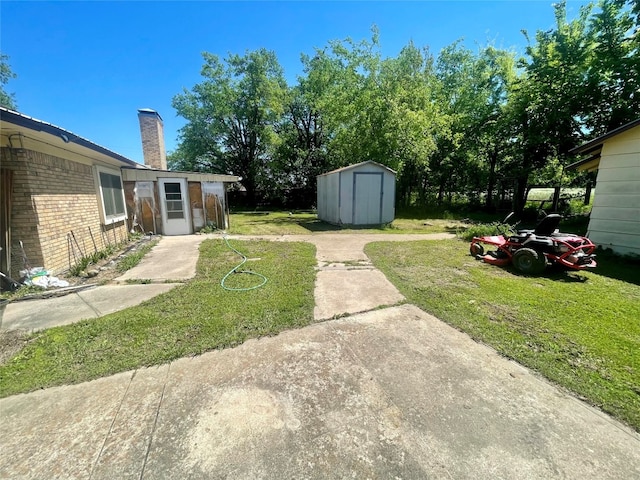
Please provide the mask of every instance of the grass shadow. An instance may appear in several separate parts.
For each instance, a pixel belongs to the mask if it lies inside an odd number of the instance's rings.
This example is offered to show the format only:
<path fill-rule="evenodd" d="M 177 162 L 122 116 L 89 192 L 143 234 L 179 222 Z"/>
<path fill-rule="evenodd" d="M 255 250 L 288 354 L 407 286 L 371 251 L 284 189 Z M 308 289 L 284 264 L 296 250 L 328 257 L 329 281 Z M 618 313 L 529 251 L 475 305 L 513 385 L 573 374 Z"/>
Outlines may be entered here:
<path fill-rule="evenodd" d="M 598 251 L 596 259 L 598 264 L 593 272 L 599 275 L 637 285 L 640 285 L 640 258 L 634 258 L 617 256 L 607 252 Z"/>
<path fill-rule="evenodd" d="M 263 223 L 267 220 L 270 224 L 283 226 L 290 225 L 296 225 L 305 229 L 310 232 L 337 232 L 347 230 L 351 231 L 366 230 L 379 230 L 383 231 L 391 228 L 386 225 L 340 225 L 332 224 L 317 218 L 302 218 L 295 216 L 276 216 L 268 217 L 269 212 L 253 212 L 249 213 L 243 213 L 243 215 L 260 217 L 265 219 L 264 221 L 258 219 L 248 223 Z"/>
<path fill-rule="evenodd" d="M 575 270 L 569 269 L 557 264 L 549 265 L 544 272 L 538 276 L 549 280 L 567 283 L 585 283 L 590 279 L 581 272 L 587 272 L 633 284 L 640 285 L 640 276 L 637 264 L 630 263 L 626 264 L 619 258 L 609 258 L 602 259 L 598 258 L 598 266 L 592 269 L 582 270 Z M 505 269 L 515 276 L 524 277 L 529 277 L 530 275 L 519 271 L 512 265 L 507 265 Z"/>
<path fill-rule="evenodd" d="M 338 231 L 343 229 L 341 226 L 330 224 L 315 218 L 284 217 L 277 217 L 275 216 L 268 218 L 269 212 L 258 212 L 254 213 L 247 213 L 242 215 L 261 217 L 265 220 L 257 220 L 254 222 L 247 222 L 250 223 L 264 223 L 264 221 L 268 221 L 268 223 L 281 226 L 292 225 L 297 225 L 311 232 L 315 232 Z"/>

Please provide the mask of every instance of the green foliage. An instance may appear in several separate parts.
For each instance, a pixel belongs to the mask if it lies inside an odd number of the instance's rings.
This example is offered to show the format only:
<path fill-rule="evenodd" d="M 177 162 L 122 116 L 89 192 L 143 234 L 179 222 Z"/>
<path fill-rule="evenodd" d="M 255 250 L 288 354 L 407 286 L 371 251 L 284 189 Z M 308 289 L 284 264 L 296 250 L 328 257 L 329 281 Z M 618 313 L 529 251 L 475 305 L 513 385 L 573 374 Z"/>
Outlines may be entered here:
<path fill-rule="evenodd" d="M 607 0 L 599 3 L 599 11 L 596 11 L 590 20 L 589 40 L 591 44 L 591 60 L 587 75 L 587 97 L 590 108 L 585 113 L 585 123 L 593 134 L 603 134 L 637 118 L 640 111 L 640 36 L 640 20 L 638 16 L 640 5 L 637 1 Z"/>
<path fill-rule="evenodd" d="M 570 272 L 550 270 L 543 276 L 530 277 L 520 275 L 509 268 L 500 268 L 474 260 L 469 256 L 467 244 L 457 241 L 390 243 L 369 244 L 365 249 L 366 253 L 410 302 L 494 348 L 501 354 L 537 371 L 635 428 L 640 430 L 640 336 L 640 289 L 636 265 L 623 262 L 615 263 L 602 258 L 596 270 L 585 272 Z"/>
<path fill-rule="evenodd" d="M 243 56 L 231 54 L 222 62 L 218 56 L 205 52 L 203 56 L 205 62 L 201 71 L 204 80 L 191 89 L 173 97 L 173 105 L 179 115 L 189 122 L 180 131 L 180 144 L 177 152 L 173 152 L 170 159 L 172 167 L 187 170 L 239 175 L 252 204 L 254 203 L 256 191 L 262 183 L 269 181 L 265 166 L 268 161 L 267 154 L 275 142 L 275 126 L 283 114 L 286 86 L 282 69 L 274 52 L 263 49 L 249 51 Z"/>
<path fill-rule="evenodd" d="M 46 290 L 42 287 L 35 285 L 24 285 L 13 291 L 0 291 L 0 300 L 13 300 L 34 294 L 41 293 Z"/>
<path fill-rule="evenodd" d="M 3 87 L 13 78 L 16 78 L 16 74 L 12 71 L 8 62 L 9 56 L 0 52 L 0 106 L 16 111 L 17 107 L 15 100 L 15 95 L 11 93 L 7 93 Z"/>
<path fill-rule="evenodd" d="M 511 225 L 500 222 L 494 222 L 490 223 L 481 223 L 473 224 L 463 229 L 462 228 L 458 230 L 458 236 L 466 241 L 470 241 L 475 237 L 498 235 L 510 235 L 514 233 L 514 229 Z"/>
<path fill-rule="evenodd" d="M 133 242 L 140 240 L 143 236 L 139 233 L 129 235 L 129 240 L 118 244 L 109 244 L 104 248 L 89 255 L 80 258 L 69 270 L 70 276 L 80 276 L 82 272 L 86 270 L 88 266 L 98 264 L 100 261 L 108 259 L 121 249 Z M 117 270 L 123 272 L 137 265 L 142 258 L 157 244 L 157 239 L 144 245 L 136 251 L 125 255 L 118 263 Z"/>
<path fill-rule="evenodd" d="M 134 267 L 139 264 L 139 263 L 146 254 L 150 252 L 153 247 L 158 243 L 158 240 L 153 240 L 143 245 L 135 251 L 127 254 L 122 258 L 118 261 L 116 269 L 120 272 L 124 272 Z"/>
<path fill-rule="evenodd" d="M 201 244 L 196 278 L 189 282 L 138 306 L 99 318 L 33 333 L 25 347 L 0 368 L 0 397 L 51 386 L 81 382 L 140 367 L 162 364 L 181 357 L 202 354 L 206 351 L 238 345 L 250 338 L 276 334 L 284 330 L 309 324 L 313 318 L 313 294 L 315 255 L 313 245 L 300 243 L 246 242 L 235 241 L 231 244 L 250 258 L 260 258 L 251 265 L 269 278 L 269 282 L 262 288 L 248 292 L 229 292 L 220 288 L 220 280 L 238 261 L 237 255 L 230 251 L 221 240 L 207 240 Z"/>
<path fill-rule="evenodd" d="M 334 40 L 302 57 L 304 71 L 295 86 L 287 87 L 274 54 L 263 49 L 240 56 L 231 54 L 224 63 L 212 54 L 205 54 L 204 82 L 174 98 L 175 109 L 189 122 L 181 131 L 181 146 L 169 156 L 172 168 L 241 175 L 252 207 L 260 200 L 282 205 L 311 207 L 315 201 L 315 177 L 322 172 L 369 159 L 397 170 L 397 207 L 413 205 L 449 207 L 462 199 L 475 208 L 483 206 L 489 213 L 508 204 L 520 214 L 524 208 L 529 184 L 579 186 L 594 179 L 564 169 L 575 160 L 568 151 L 587 140 L 637 118 L 640 107 L 640 30 L 637 1 L 600 0 L 597 6 L 583 6 L 574 19 L 567 16 L 566 0 L 554 4 L 555 27 L 527 34 L 526 55 L 518 61 L 514 52 L 487 45 L 471 51 L 458 40 L 434 56 L 425 48 L 409 43 L 394 57 L 382 57 L 380 35 L 374 26 L 370 40 Z"/>
<path fill-rule="evenodd" d="M 72 276 L 79 276 L 88 266 L 96 264 L 102 260 L 107 259 L 123 246 L 123 244 L 109 244 L 103 249 L 86 256 L 81 257 L 69 270 L 69 274 Z"/>

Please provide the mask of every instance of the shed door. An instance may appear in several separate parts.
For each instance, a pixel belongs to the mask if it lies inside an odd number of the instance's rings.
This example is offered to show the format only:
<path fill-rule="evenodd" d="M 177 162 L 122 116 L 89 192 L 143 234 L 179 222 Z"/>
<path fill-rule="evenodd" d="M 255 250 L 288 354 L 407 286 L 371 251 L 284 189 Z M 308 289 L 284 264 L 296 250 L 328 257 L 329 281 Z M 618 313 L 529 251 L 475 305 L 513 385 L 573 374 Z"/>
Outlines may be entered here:
<path fill-rule="evenodd" d="M 383 181 L 383 173 L 379 172 L 355 172 L 353 176 L 353 225 L 367 225 L 380 224 L 382 217 Z"/>
<path fill-rule="evenodd" d="M 191 226 L 188 197 L 187 183 L 185 179 L 181 179 L 159 178 L 161 202 L 161 206 L 163 226 L 163 231 L 165 235 L 182 235 L 191 233 Z"/>

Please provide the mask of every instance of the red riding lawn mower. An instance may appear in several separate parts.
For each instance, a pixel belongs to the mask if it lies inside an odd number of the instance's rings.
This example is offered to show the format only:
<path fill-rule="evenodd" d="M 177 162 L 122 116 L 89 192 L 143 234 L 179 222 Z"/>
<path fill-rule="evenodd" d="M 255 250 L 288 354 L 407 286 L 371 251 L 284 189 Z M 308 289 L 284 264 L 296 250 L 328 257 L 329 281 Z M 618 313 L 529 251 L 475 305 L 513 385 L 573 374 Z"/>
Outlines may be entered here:
<path fill-rule="evenodd" d="M 498 235 L 479 237 L 473 237 L 470 246 L 470 254 L 476 258 L 492 265 L 504 266 L 512 263 L 516 269 L 525 274 L 539 274 L 543 272 L 547 264 L 557 264 L 573 270 L 579 270 L 596 267 L 594 251 L 596 247 L 588 238 L 566 233 L 559 233 L 558 228 L 562 216 L 558 214 L 550 214 L 543 218 L 534 230 L 520 230 L 514 235 L 502 232 Z M 494 245 L 496 250 L 485 253 L 483 244 Z M 514 214 L 510 213 L 503 222 L 506 226 Z"/>

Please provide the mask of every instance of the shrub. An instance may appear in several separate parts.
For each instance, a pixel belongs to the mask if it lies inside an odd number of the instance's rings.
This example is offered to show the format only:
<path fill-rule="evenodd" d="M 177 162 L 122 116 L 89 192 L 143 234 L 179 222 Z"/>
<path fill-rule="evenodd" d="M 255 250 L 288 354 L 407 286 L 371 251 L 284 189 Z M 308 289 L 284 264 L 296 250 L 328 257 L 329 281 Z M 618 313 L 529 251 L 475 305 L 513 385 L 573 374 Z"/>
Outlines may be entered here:
<path fill-rule="evenodd" d="M 475 224 L 463 230 L 458 230 L 457 235 L 465 241 L 470 241 L 475 237 L 494 235 L 500 235 L 502 234 L 509 235 L 514 233 L 511 225 L 499 222 L 488 223 L 481 223 Z"/>

